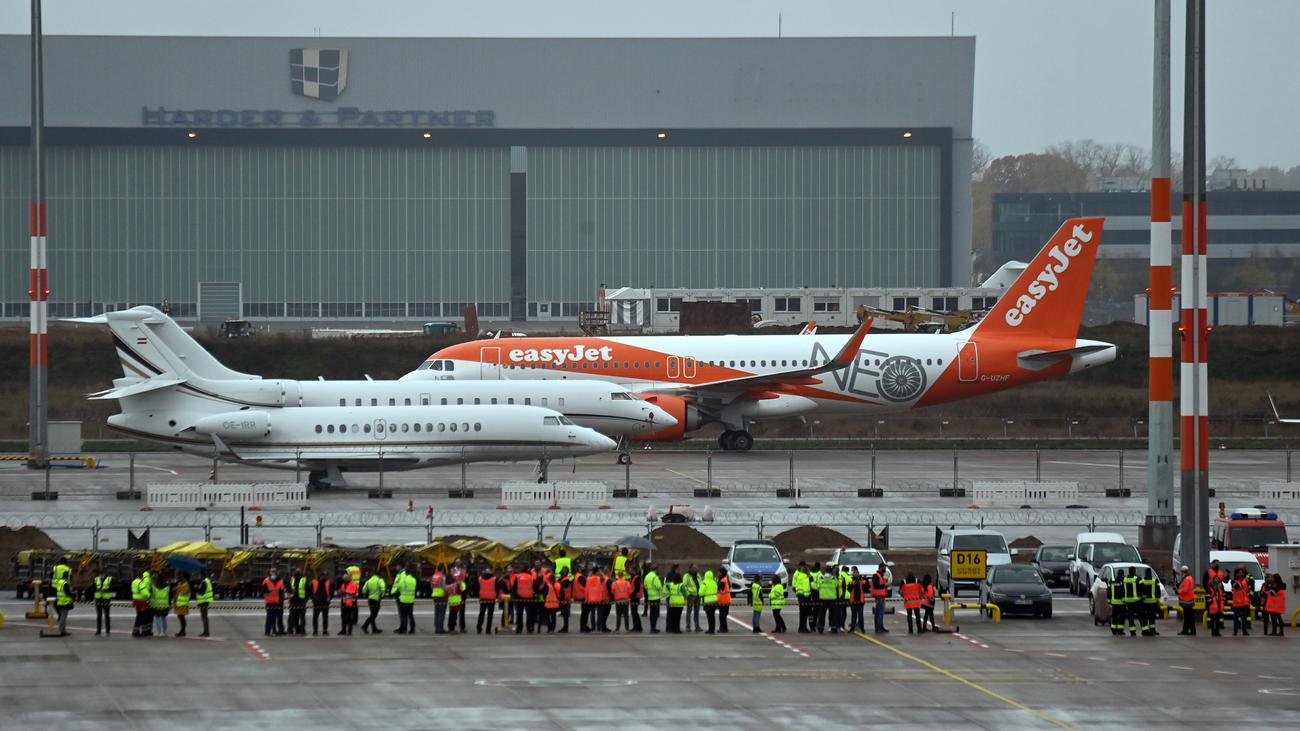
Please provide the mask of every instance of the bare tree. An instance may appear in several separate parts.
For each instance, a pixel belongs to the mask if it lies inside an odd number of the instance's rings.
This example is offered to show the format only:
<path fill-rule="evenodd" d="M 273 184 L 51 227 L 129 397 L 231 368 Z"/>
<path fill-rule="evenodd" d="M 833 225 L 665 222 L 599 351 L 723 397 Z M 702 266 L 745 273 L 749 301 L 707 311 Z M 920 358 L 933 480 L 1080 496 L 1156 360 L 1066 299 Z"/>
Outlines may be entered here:
<path fill-rule="evenodd" d="M 990 163 L 992 158 L 988 146 L 977 139 L 972 143 L 972 153 L 971 174 L 973 180 L 978 180 L 982 178 Z"/>

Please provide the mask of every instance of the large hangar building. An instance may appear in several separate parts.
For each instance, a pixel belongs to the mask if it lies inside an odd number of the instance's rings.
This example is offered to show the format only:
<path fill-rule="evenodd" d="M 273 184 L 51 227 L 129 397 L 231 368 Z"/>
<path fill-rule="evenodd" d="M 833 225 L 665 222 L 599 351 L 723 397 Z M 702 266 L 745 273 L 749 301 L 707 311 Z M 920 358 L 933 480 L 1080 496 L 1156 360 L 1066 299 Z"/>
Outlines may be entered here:
<path fill-rule="evenodd" d="M 602 285 L 695 288 L 818 287 L 944 287 L 969 284 L 971 129 L 975 40 L 971 38 L 491 39 L 124 37 L 52 36 L 45 42 L 51 316 L 80 316 L 141 303 L 168 303 L 179 317 L 422 319 L 458 316 L 467 302 L 491 319 L 573 318 Z M 0 35 L 0 98 L 24 101 L 0 106 L 0 266 L 2 317 L 25 318 L 27 311 L 29 164 L 29 37 Z"/>

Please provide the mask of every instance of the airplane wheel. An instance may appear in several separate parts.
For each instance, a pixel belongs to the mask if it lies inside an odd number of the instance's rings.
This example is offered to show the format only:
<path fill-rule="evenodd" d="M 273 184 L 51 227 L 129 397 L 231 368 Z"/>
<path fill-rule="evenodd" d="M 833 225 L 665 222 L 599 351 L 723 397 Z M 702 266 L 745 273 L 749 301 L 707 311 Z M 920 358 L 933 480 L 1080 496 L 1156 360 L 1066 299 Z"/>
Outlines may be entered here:
<path fill-rule="evenodd" d="M 617 463 L 621 465 L 626 465 L 631 464 L 632 460 L 630 453 L 623 452 L 618 455 Z"/>
<path fill-rule="evenodd" d="M 315 489 L 320 489 L 329 485 L 325 480 L 327 476 L 326 471 L 310 471 L 308 477 L 308 487 Z"/>
<path fill-rule="evenodd" d="M 732 441 L 735 431 L 727 430 L 718 436 L 718 443 L 721 450 L 728 451 L 733 450 Z"/>
<path fill-rule="evenodd" d="M 730 441 L 732 449 L 736 451 L 748 451 L 752 448 L 754 440 L 751 434 L 747 431 L 734 431 Z"/>

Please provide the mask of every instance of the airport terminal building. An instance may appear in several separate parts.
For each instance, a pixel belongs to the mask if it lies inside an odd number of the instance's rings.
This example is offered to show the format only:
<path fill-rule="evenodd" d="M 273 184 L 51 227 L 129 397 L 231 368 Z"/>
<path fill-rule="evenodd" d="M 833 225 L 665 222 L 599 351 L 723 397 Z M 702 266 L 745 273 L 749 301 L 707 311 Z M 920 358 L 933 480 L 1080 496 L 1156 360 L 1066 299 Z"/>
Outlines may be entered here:
<path fill-rule="evenodd" d="M 49 261 L 52 317 L 79 316 L 141 304 L 169 303 L 178 317 L 274 319 L 430 319 L 458 317 L 468 302 L 486 319 L 575 318 L 603 284 L 652 288 L 945 287 L 970 285 L 970 156 L 975 39 L 968 37 L 902 38 L 554 39 L 102 37 L 53 36 L 45 38 Z M 29 37 L 0 35 L 0 95 L 14 102 L 0 108 L 0 317 L 26 318 L 29 233 Z"/>

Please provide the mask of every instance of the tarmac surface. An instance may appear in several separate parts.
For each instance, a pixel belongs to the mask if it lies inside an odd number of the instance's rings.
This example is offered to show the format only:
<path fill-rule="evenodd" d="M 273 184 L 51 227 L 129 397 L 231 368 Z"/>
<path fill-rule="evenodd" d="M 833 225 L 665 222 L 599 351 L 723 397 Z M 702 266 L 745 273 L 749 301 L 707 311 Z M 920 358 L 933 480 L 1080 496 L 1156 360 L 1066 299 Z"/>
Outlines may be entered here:
<path fill-rule="evenodd" d="M 212 639 L 195 638 L 197 618 L 192 616 L 188 638 L 131 639 L 131 609 L 116 607 L 112 637 L 94 637 L 93 609 L 79 605 L 71 616 L 69 638 L 39 639 L 44 622 L 21 619 L 26 603 L 0 602 L 9 620 L 0 635 L 0 703 L 12 728 L 124 729 L 316 727 L 503 729 L 772 728 L 779 725 L 823 729 L 970 727 L 983 729 L 1220 728 L 1228 717 L 1235 728 L 1286 728 L 1300 709 L 1295 630 L 1283 638 L 1263 637 L 1258 628 L 1246 638 L 1177 637 L 1177 620 L 1161 622 L 1161 638 L 1118 638 L 1091 624 L 1084 601 L 1058 593 L 1053 619 L 1004 618 L 999 625 L 970 611 L 958 615 L 959 633 L 908 636 L 903 616 L 888 616 L 889 635 L 753 634 L 746 605 L 735 605 L 728 635 L 474 635 L 471 605 L 468 635 L 434 636 L 428 602 L 417 609 L 418 635 L 394 635 L 395 609 L 386 601 L 380 625 L 387 630 L 382 636 L 263 637 L 261 611 L 255 603 L 223 603 L 213 613 Z M 785 611 L 791 630 L 797 626 L 797 607 Z M 762 626 L 771 630 L 771 613 L 763 613 Z"/>
<path fill-rule="evenodd" d="M 754 451 L 746 454 L 662 450 L 636 451 L 630 468 L 615 464 L 612 453 L 551 465 L 551 480 L 600 481 L 616 489 L 629 485 L 639 493 L 635 499 L 610 499 L 610 510 L 597 521 L 568 526 L 567 538 L 582 543 L 608 542 L 645 529 L 644 514 L 678 504 L 766 515 L 762 532 L 769 535 L 784 529 L 779 520 L 801 519 L 790 510 L 794 500 L 776 497 L 776 490 L 790 487 L 791 458 L 802 505 L 821 523 L 865 542 L 869 519 L 877 530 L 889 524 L 891 546 L 933 546 L 935 525 L 970 519 L 969 498 L 940 498 L 937 490 L 954 484 L 954 452 L 882 450 L 876 453 L 875 484 L 884 490 L 884 498 L 858 498 L 856 489 L 872 485 L 871 452 L 863 450 Z M 350 516 L 348 522 L 323 526 L 320 539 L 344 545 L 415 542 L 428 538 L 426 511 L 435 509 L 434 534 L 470 533 L 508 542 L 564 537 L 566 517 L 594 514 L 588 509 L 497 511 L 502 481 L 536 479 L 536 464 L 468 464 L 464 484 L 475 491 L 474 499 L 448 499 L 447 491 L 461 486 L 461 469 L 454 467 L 384 473 L 382 480 L 392 499 L 367 499 L 367 489 L 380 485 L 379 474 L 349 474 L 350 487 L 312 492 L 311 516 Z M 1063 518 L 1059 506 L 1036 506 L 1034 511 L 983 510 L 981 514 L 1011 539 L 1031 534 L 1045 541 L 1068 541 L 1098 514 L 1138 516 L 1127 525 L 1107 526 L 1135 541 L 1145 504 L 1146 453 L 1136 450 L 1044 450 L 1038 453 L 1029 444 L 1025 450 L 971 450 L 955 453 L 957 485 L 968 489 L 975 480 L 1066 480 L 1080 483 L 1079 503 L 1090 508 Z M 131 457 L 123 453 L 99 454 L 101 469 L 51 469 L 50 488 L 60 494 L 56 502 L 33 501 L 30 493 L 45 490 L 45 475 L 13 462 L 0 462 L 0 525 L 36 513 L 78 528 L 46 527 L 67 548 L 91 546 L 95 534 L 86 528 L 105 516 L 122 523 L 133 513 L 159 527 L 171 520 L 197 527 L 201 518 L 192 511 L 160 511 L 140 515 L 141 501 L 116 501 L 114 494 L 132 485 Z M 1286 451 L 1224 450 L 1212 454 L 1213 510 L 1221 499 L 1230 507 L 1259 504 L 1258 484 L 1287 479 Z M 139 491 L 156 482 L 202 482 L 211 478 L 211 461 L 175 453 L 139 453 L 134 460 L 134 485 Z M 207 538 L 223 546 L 238 543 L 237 509 L 209 511 L 214 527 L 209 535 L 201 527 L 153 528 L 153 544 Z M 311 517 L 298 516 L 298 527 L 279 526 L 268 508 L 266 528 L 254 532 L 253 539 L 314 546 L 318 532 Z M 293 472 L 222 463 L 217 474 L 222 482 L 294 480 Z M 721 544 L 759 534 L 755 517 L 749 522 L 698 526 Z M 98 533 L 100 547 L 118 548 L 126 545 L 126 528 L 105 529 Z M 1131 498 L 1105 498 L 1104 489 L 1122 485 L 1134 491 Z M 695 498 L 692 491 L 710 486 L 721 489 L 721 498 Z M 1300 504 L 1269 505 L 1284 512 L 1300 510 Z"/>

